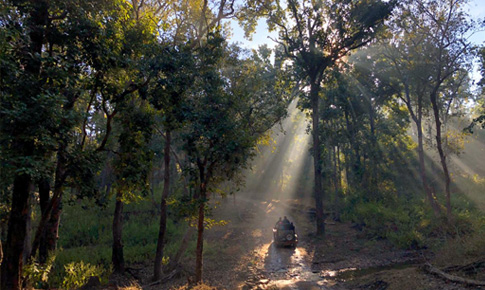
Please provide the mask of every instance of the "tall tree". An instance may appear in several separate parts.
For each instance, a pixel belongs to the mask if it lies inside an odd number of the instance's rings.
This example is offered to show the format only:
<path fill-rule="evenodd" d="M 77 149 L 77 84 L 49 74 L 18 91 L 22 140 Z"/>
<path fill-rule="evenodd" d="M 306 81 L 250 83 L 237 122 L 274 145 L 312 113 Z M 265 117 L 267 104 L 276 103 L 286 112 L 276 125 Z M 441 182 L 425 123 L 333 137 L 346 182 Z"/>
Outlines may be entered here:
<path fill-rule="evenodd" d="M 115 91 L 111 85 L 114 78 L 121 76 L 113 74 L 113 67 L 121 68 L 132 63 L 132 51 L 147 44 L 139 38 L 136 42 L 128 37 L 151 35 L 154 39 L 154 31 L 134 25 L 120 25 L 126 18 L 120 14 L 126 10 L 125 2 L 118 1 L 67 1 L 63 2 L 41 1 L 3 1 L 2 5 L 0 27 L 6 41 L 2 42 L 1 83 L 1 117 L 0 132 L 3 164 L 15 173 L 13 177 L 12 206 L 10 213 L 6 257 L 2 267 L 2 289 L 18 289 L 22 264 L 17 258 L 22 257 L 23 247 L 19 241 L 24 240 L 29 203 L 28 198 L 35 182 L 54 176 L 53 194 L 48 204 L 42 203 L 43 210 L 32 247 L 34 256 L 45 233 L 49 233 L 51 244 L 55 247 L 60 214 L 60 202 L 69 176 L 79 176 L 80 164 L 92 164 L 82 157 L 91 155 L 82 152 L 86 141 L 86 125 L 82 117 L 84 112 L 89 115 L 96 100 L 103 99 L 103 104 L 112 103 L 134 92 L 139 86 L 134 71 L 128 80 Z M 107 114 L 107 130 L 98 147 L 98 152 L 102 152 L 106 145 L 110 130 L 110 123 L 114 114 Z M 105 94 L 110 94 L 111 101 L 99 95 L 101 83 Z M 120 42 L 120 29 L 129 30 Z M 78 127 L 84 133 L 80 137 Z M 104 107 L 100 105 L 95 110 Z"/>
<path fill-rule="evenodd" d="M 52 168 L 52 152 L 60 151 L 69 131 L 77 119 L 71 113 L 71 109 L 80 95 L 79 87 L 82 87 L 81 75 L 84 66 L 78 57 L 77 50 L 82 33 L 77 27 L 82 17 L 67 20 L 67 14 L 76 14 L 81 8 L 77 5 L 65 5 L 48 1 L 3 1 L 2 5 L 0 27 L 2 34 L 7 36 L 2 44 L 1 93 L 0 131 L 3 157 L 8 168 L 14 172 L 12 198 L 5 259 L 2 265 L 2 289 L 19 289 L 22 264 L 23 241 L 26 234 L 26 226 L 29 203 L 29 196 L 33 189 L 35 181 L 45 177 Z"/>
<path fill-rule="evenodd" d="M 196 263 L 196 282 L 200 282 L 202 278 L 203 246 L 204 229 L 207 225 L 206 214 L 210 192 L 214 191 L 220 182 L 233 179 L 240 173 L 254 153 L 257 140 L 278 121 L 285 112 L 285 90 L 279 90 L 273 85 L 276 81 L 274 71 L 267 70 L 263 62 L 256 66 L 250 59 L 239 59 L 239 50 L 235 48 L 228 48 L 221 37 L 215 35 L 210 37 L 206 45 L 197 51 L 197 75 L 195 79 L 195 84 L 184 106 L 185 125 L 180 132 L 184 141 L 183 149 L 186 153 L 189 163 L 186 168 L 192 177 L 196 188 L 194 199 L 196 207 L 197 232 Z M 266 53 L 265 61 L 270 53 Z"/>
<path fill-rule="evenodd" d="M 469 70 L 470 66 L 469 57 L 473 48 L 467 36 L 474 31 L 474 24 L 468 21 L 463 8 L 467 0 L 423 1 L 413 1 L 410 16 L 414 21 L 415 32 L 424 36 L 423 42 L 426 48 L 422 53 L 426 56 L 425 64 L 428 68 L 427 94 L 432 108 L 435 130 L 436 130 L 435 143 L 439 155 L 445 182 L 446 210 L 448 220 L 452 221 L 451 192 L 451 179 L 447 159 L 447 155 L 444 148 L 443 133 L 443 116 L 447 114 L 447 100 L 450 96 L 447 92 L 447 83 L 462 73 L 462 70 Z"/>
<path fill-rule="evenodd" d="M 271 28 L 276 28 L 279 32 L 279 43 L 284 46 L 287 56 L 292 59 L 301 72 L 301 78 L 306 80 L 309 90 L 308 97 L 310 101 L 312 114 L 312 135 L 313 145 L 312 150 L 314 161 L 314 195 L 316 207 L 316 228 L 317 234 L 324 234 L 325 228 L 323 211 L 322 160 L 321 144 L 318 132 L 320 131 L 320 96 L 321 84 L 325 70 L 353 50 L 363 46 L 372 41 L 377 31 L 383 24 L 385 20 L 390 14 L 395 2 L 386 2 L 378 0 L 352 1 L 353 0 L 338 1 L 324 0 L 320 1 L 294 0 L 287 0 L 285 9 L 279 5 L 274 10 L 269 12 L 268 22 Z"/>
<path fill-rule="evenodd" d="M 162 195 L 160 203 L 160 225 L 155 258 L 153 280 L 156 281 L 160 279 L 162 268 L 162 260 L 163 260 L 167 218 L 167 200 L 170 190 L 170 168 L 172 147 L 172 133 L 183 124 L 182 105 L 187 93 L 190 89 L 192 85 L 194 77 L 194 73 L 192 49 L 187 45 L 183 46 L 179 44 L 178 48 L 173 48 L 169 47 L 165 48 L 163 57 L 158 59 L 157 67 L 158 73 L 154 82 L 149 88 L 147 92 L 150 102 L 160 113 L 160 117 L 164 135 L 164 175 Z"/>
<path fill-rule="evenodd" d="M 120 133 L 118 137 L 118 144 L 114 164 L 116 179 L 114 190 L 116 193 L 115 210 L 113 218 L 113 237 L 112 260 L 114 271 L 122 274 L 125 270 L 122 238 L 123 220 L 123 205 L 129 201 L 136 200 L 139 195 L 146 196 L 148 189 L 148 179 L 151 169 L 151 163 L 153 155 L 149 147 L 150 142 L 153 132 L 153 113 L 147 102 L 134 97 L 118 104 Z"/>

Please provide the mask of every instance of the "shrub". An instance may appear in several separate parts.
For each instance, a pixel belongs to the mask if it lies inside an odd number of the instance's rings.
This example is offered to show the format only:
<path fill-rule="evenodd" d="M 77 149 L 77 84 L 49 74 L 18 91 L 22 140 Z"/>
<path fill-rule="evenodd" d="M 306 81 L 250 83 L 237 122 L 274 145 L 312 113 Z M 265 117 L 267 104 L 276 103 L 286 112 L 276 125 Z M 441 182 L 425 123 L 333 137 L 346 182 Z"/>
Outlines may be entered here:
<path fill-rule="evenodd" d="M 31 286 L 36 289 L 48 289 L 49 287 L 48 281 L 55 259 L 55 255 L 51 255 L 45 264 L 40 264 L 36 262 L 32 262 L 28 264 L 23 267 L 23 275 L 27 282 L 27 284 Z"/>
<path fill-rule="evenodd" d="M 65 272 L 64 281 L 63 279 L 62 285 L 64 289 L 71 289 L 78 288 L 84 285 L 91 276 L 95 276 L 99 277 L 102 282 L 106 282 L 109 274 L 103 267 L 99 266 L 95 266 L 88 263 L 80 262 L 73 262 L 68 264 L 64 266 Z"/>
<path fill-rule="evenodd" d="M 423 234 L 420 231 L 419 220 L 420 222 L 419 211 L 401 206 L 389 206 L 379 202 L 361 202 L 355 205 L 355 208 L 346 214 L 346 218 L 363 225 L 363 230 L 369 238 L 384 238 L 388 239 L 397 246 L 403 248 L 418 248 L 423 246 L 424 242 Z"/>

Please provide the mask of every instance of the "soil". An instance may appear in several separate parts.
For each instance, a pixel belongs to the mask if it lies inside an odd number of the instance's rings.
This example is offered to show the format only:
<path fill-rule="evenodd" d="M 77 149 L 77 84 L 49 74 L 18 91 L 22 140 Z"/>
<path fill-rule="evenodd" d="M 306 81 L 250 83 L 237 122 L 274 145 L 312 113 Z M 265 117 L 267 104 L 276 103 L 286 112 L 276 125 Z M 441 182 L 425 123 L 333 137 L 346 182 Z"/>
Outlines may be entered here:
<path fill-rule="evenodd" d="M 401 250 L 394 247 L 386 240 L 368 240 L 359 229 L 350 223 L 327 221 L 325 237 L 314 237 L 310 208 L 295 200 L 260 200 L 239 198 L 236 200 L 224 199 L 214 212 L 214 216 L 229 221 L 228 226 L 216 227 L 206 231 L 206 250 L 204 258 L 204 282 L 218 289 L 339 289 L 466 289 L 466 285 L 452 283 L 422 271 L 422 265 L 431 258 L 431 253 L 423 250 Z M 277 248 L 272 242 L 272 229 L 278 218 L 285 215 L 295 223 L 300 242 L 296 248 Z M 184 270 L 181 274 L 162 284 L 141 287 L 144 289 L 177 289 L 188 283 L 194 264 L 186 260 Z M 146 272 L 137 273 L 138 285 L 150 285 L 151 267 L 146 266 Z"/>

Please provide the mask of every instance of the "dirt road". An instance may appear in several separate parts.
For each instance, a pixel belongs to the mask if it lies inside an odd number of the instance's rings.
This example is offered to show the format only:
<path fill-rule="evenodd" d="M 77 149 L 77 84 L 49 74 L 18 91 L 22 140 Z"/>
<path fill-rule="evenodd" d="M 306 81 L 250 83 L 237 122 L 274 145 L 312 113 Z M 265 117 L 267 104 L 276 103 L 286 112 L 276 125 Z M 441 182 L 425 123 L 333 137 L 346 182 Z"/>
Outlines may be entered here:
<path fill-rule="evenodd" d="M 313 225 L 307 214 L 308 208 L 295 201 L 287 200 L 256 201 L 241 198 L 237 203 L 226 208 L 222 207 L 218 213 L 228 218 L 232 215 L 234 219 L 225 230 L 231 233 L 225 243 L 238 243 L 240 251 L 233 251 L 233 257 L 239 256 L 227 270 L 214 281 L 220 281 L 219 287 L 227 289 L 349 289 L 464 289 L 461 285 L 451 284 L 423 272 L 420 267 L 426 258 L 427 253 L 422 251 L 409 251 L 397 249 L 384 240 L 370 241 L 349 223 L 327 222 L 325 238 L 318 238 L 313 235 Z M 295 223 L 300 241 L 297 248 L 277 248 L 272 242 L 272 228 L 279 217 L 286 216 Z M 221 270 L 220 264 L 215 271 L 211 270 L 205 273 L 210 276 Z M 212 240 L 218 235 L 213 233 Z M 233 279 L 226 279 L 234 274 Z M 231 266 L 236 271 L 230 271 Z"/>

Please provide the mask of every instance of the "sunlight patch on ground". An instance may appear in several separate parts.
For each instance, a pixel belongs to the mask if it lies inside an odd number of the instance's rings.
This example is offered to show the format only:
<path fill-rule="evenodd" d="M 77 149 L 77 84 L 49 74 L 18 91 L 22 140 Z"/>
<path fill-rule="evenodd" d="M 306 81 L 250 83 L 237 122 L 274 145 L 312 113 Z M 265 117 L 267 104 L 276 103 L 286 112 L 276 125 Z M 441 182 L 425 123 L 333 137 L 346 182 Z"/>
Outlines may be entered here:
<path fill-rule="evenodd" d="M 334 278 L 341 274 L 350 271 L 354 271 L 359 269 L 355 268 L 343 268 L 345 269 L 335 270 L 326 270 L 322 271 L 320 275 L 321 277 L 330 278 Z"/>
<path fill-rule="evenodd" d="M 262 233 L 261 229 L 255 229 L 257 230 L 253 230 L 251 235 L 253 236 L 251 237 L 262 237 Z"/>
<path fill-rule="evenodd" d="M 268 250 L 270 247 L 272 243 L 272 240 L 271 242 L 262 244 L 261 246 L 257 247 L 254 251 L 257 256 L 258 257 L 262 259 L 263 259 L 267 256 L 268 252 Z"/>
<path fill-rule="evenodd" d="M 276 207 L 275 206 L 275 205 L 272 200 L 271 202 L 265 202 L 262 204 L 266 204 L 265 211 L 268 214 L 274 211 Z"/>

